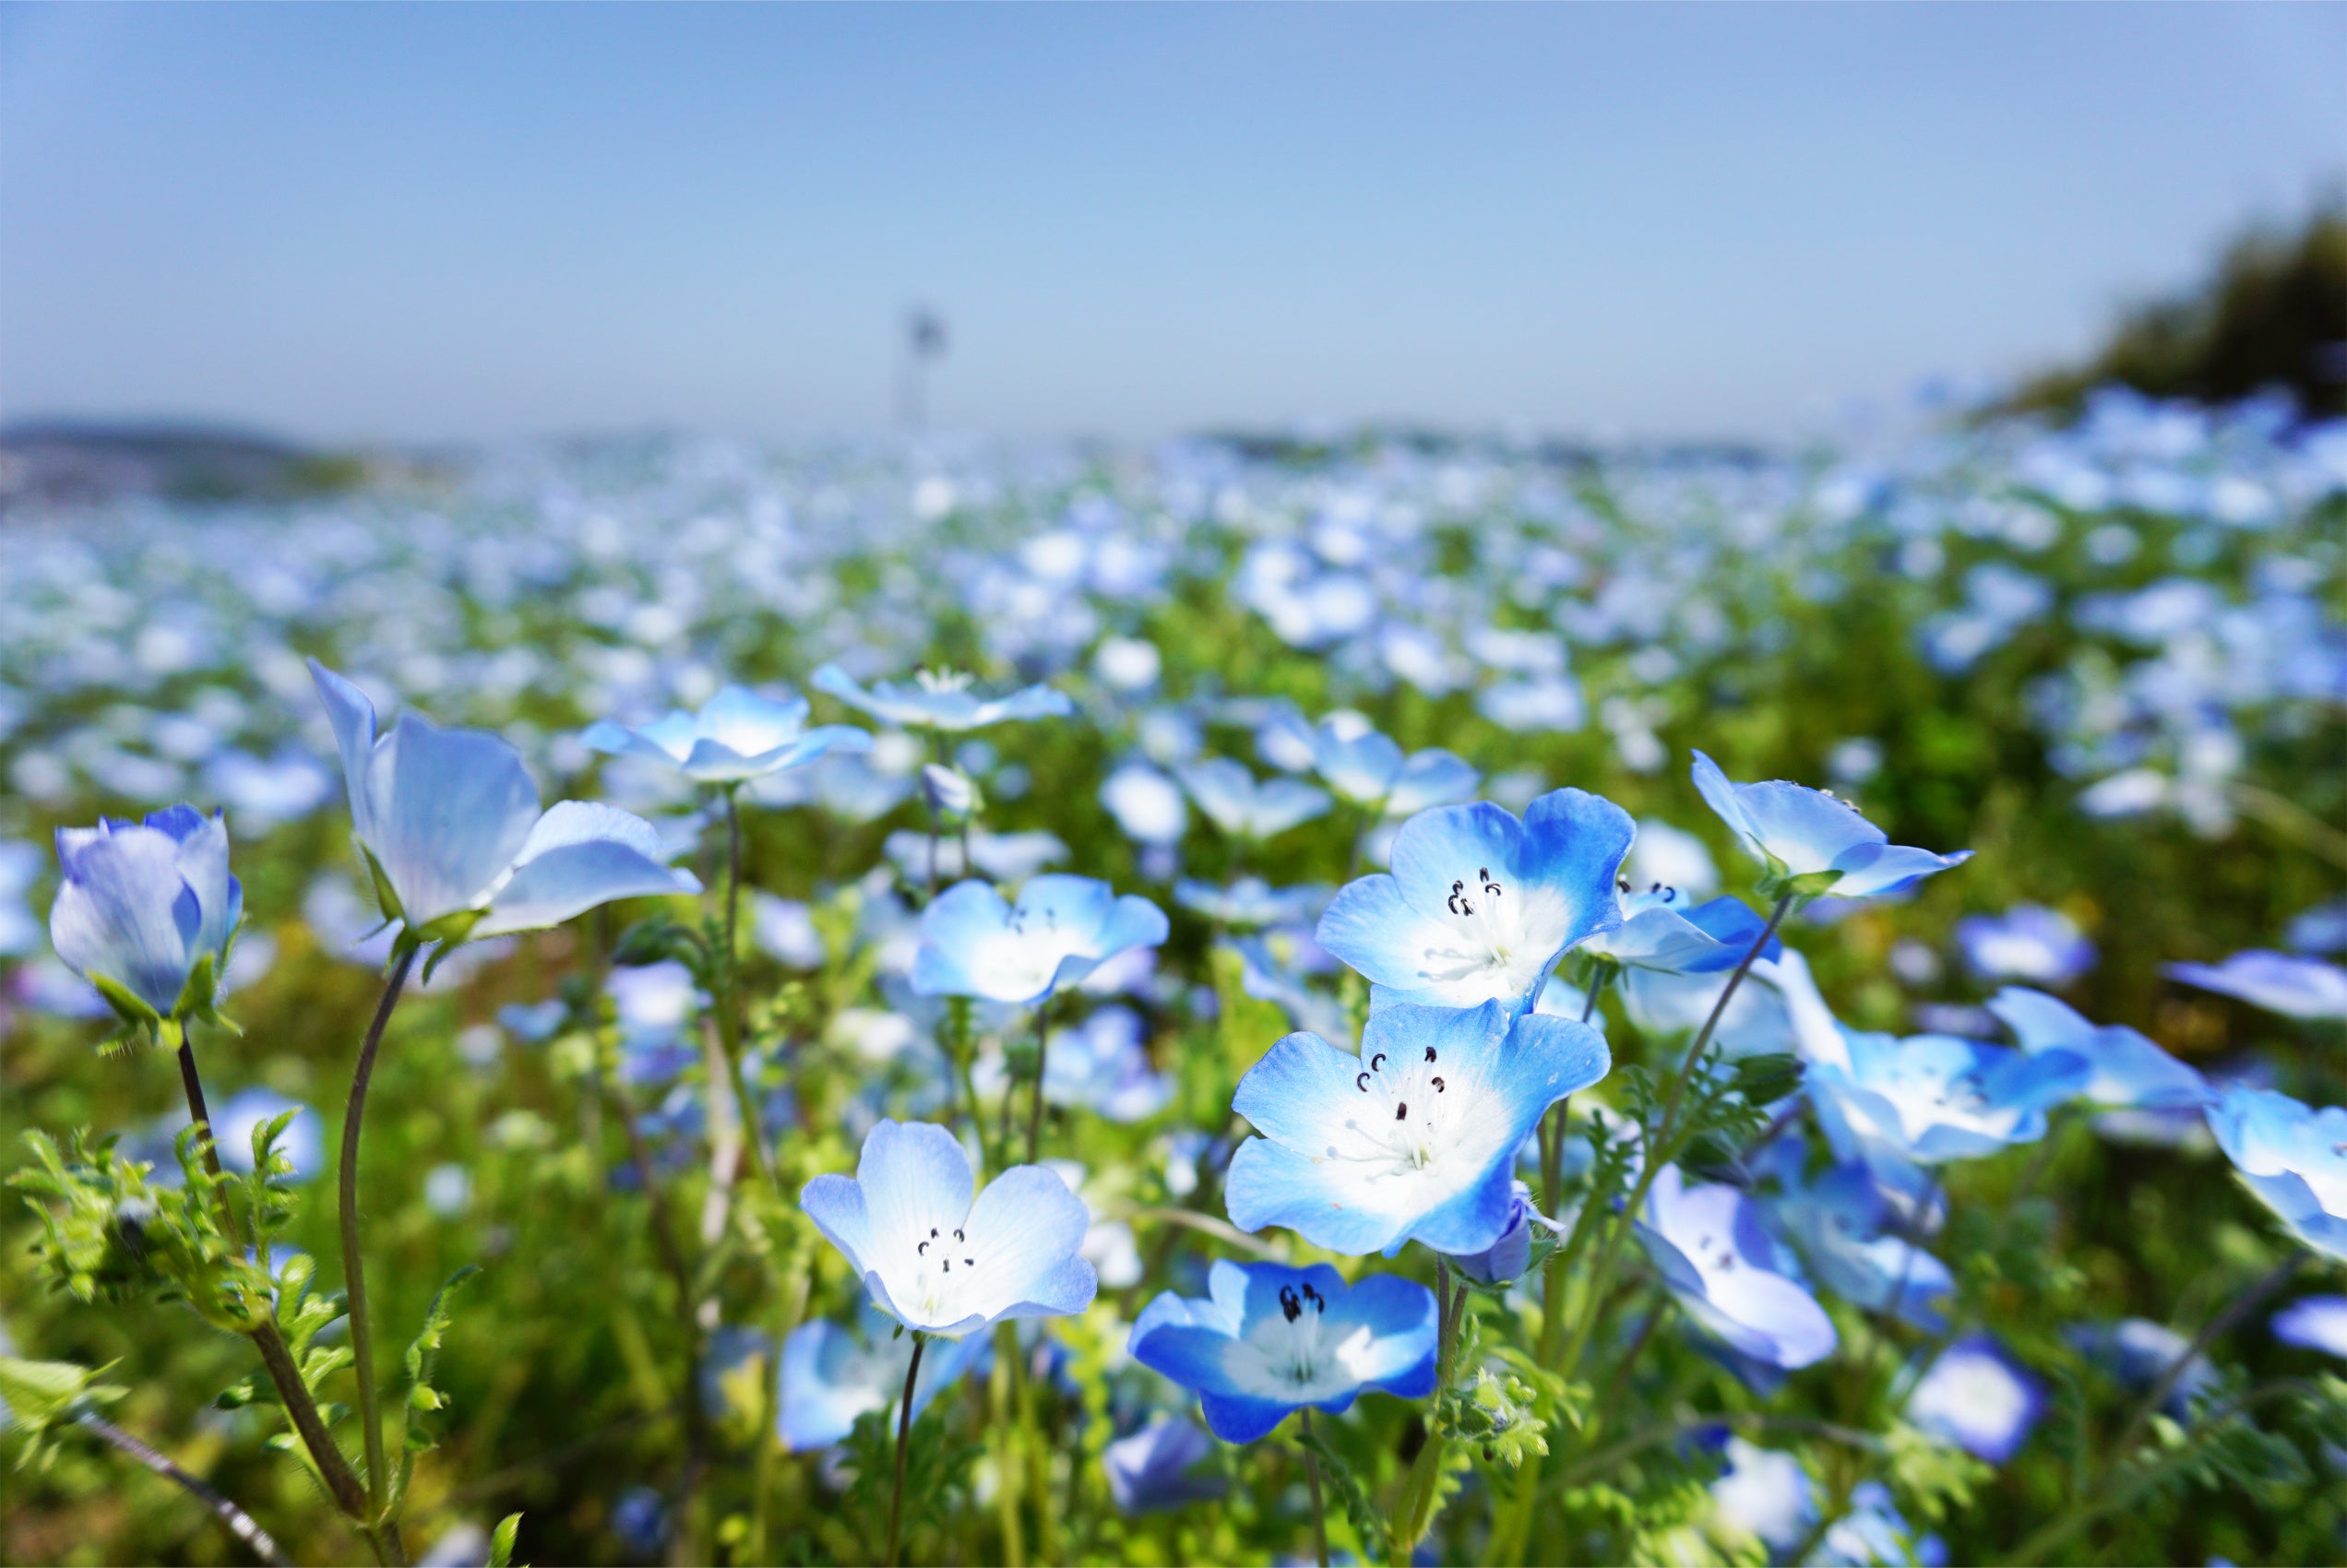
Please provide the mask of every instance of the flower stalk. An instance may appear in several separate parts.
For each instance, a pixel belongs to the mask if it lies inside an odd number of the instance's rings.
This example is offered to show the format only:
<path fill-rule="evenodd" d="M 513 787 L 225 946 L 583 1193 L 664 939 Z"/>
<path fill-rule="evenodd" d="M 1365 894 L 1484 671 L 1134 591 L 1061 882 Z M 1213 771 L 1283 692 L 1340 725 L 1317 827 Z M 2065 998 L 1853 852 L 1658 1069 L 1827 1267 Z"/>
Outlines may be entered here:
<path fill-rule="evenodd" d="M 388 1475 L 374 1368 L 372 1324 L 366 1293 L 359 1224 L 357 1191 L 362 1127 L 371 1079 L 385 1028 L 402 992 L 421 945 L 411 934 L 402 932 L 381 998 L 360 1049 L 346 1110 L 340 1158 L 339 1217 L 351 1348 L 366 1467 L 367 1518 L 382 1534 L 382 1546 L 391 1560 L 401 1560 L 396 1524 L 382 1518 L 387 1503 Z"/>

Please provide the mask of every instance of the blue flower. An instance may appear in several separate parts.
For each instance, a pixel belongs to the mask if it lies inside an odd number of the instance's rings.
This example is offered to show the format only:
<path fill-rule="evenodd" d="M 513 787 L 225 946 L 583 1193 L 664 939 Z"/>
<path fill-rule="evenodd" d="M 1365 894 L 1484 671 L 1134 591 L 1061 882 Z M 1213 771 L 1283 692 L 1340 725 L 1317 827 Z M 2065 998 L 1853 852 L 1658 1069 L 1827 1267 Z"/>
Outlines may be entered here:
<path fill-rule="evenodd" d="M 313 659 L 309 669 L 333 724 L 349 789 L 353 829 L 372 873 L 381 911 L 423 940 L 455 941 L 551 926 L 612 899 L 697 893 L 700 884 L 688 873 L 669 869 L 655 829 L 640 818 L 607 805 L 566 801 L 541 814 L 536 790 L 517 750 L 484 731 L 443 730 L 411 712 L 378 738 L 375 709 L 360 690 Z"/>
<path fill-rule="evenodd" d="M 1175 883 L 1174 897 L 1177 904 L 1221 925 L 1243 928 L 1285 924 L 1315 920 L 1328 903 L 1334 890 L 1324 885 L 1309 885 L 1275 889 L 1259 877 L 1246 876 L 1225 887 L 1185 878 Z"/>
<path fill-rule="evenodd" d="M 1733 784 L 1705 753 L 1694 753 L 1693 778 L 1704 799 L 1735 834 L 1747 850 L 1769 871 L 1764 891 L 1854 898 L 1897 891 L 1971 858 L 1970 849 L 1945 856 L 1915 848 L 1888 844 L 1887 835 L 1848 804 L 1824 792 L 1784 781 Z"/>
<path fill-rule="evenodd" d="M 1068 716 L 1075 708 L 1068 695 L 1041 683 L 1003 697 L 983 698 L 972 690 L 972 677 L 957 671 L 918 671 L 911 685 L 876 681 L 867 692 L 836 664 L 826 664 L 813 673 L 811 685 L 887 723 L 955 732 L 987 727 L 1003 721 Z"/>
<path fill-rule="evenodd" d="M 1079 1027 L 1051 1030 L 1043 1087 L 1044 1097 L 1052 1104 L 1086 1109 L 1114 1122 L 1127 1123 L 1147 1119 L 1162 1110 L 1172 1095 L 1172 1084 L 1151 1068 L 1145 1048 L 1146 1032 L 1142 1017 L 1128 1006 L 1111 1004 L 1093 1011 Z"/>
<path fill-rule="evenodd" d="M 884 1313 L 867 1306 L 858 1332 L 824 1319 L 801 1324 L 787 1336 L 780 1363 L 780 1400 L 777 1420 L 778 1433 L 786 1450 L 796 1452 L 827 1447 L 846 1440 L 858 1417 L 871 1411 L 892 1411 L 900 1397 L 913 1345 Z M 938 1343 L 925 1356 L 912 1403 L 916 1420 L 938 1394 L 954 1385 L 969 1369 L 987 1358 L 992 1342 L 983 1335 Z"/>
<path fill-rule="evenodd" d="M 1768 1366 L 1788 1370 L 1808 1366 L 1832 1353 L 1838 1340 L 1831 1319 L 1791 1273 L 1791 1260 L 1778 1250 L 1761 1222 L 1759 1208 L 1736 1188 L 1724 1184 L 1686 1185 L 1675 1166 L 1658 1171 L 1637 1234 L 1671 1293 L 1696 1324 L 1737 1354 Z"/>
<path fill-rule="evenodd" d="M 1530 1187 L 1520 1180 L 1514 1182 L 1510 1217 L 1505 1229 L 1490 1247 L 1475 1253 L 1453 1255 L 1452 1266 L 1471 1279 L 1485 1284 L 1504 1284 L 1522 1277 L 1529 1266 L 1535 1226 L 1554 1232 L 1559 1228 L 1531 1206 Z"/>
<path fill-rule="evenodd" d="M 55 841 L 63 878 L 50 917 L 51 940 L 60 958 L 102 992 L 126 1021 L 143 1023 L 208 1014 L 229 946 L 242 916 L 242 885 L 229 871 L 229 843 L 223 820 L 182 803 L 151 814 L 140 825 L 104 818 L 93 828 L 59 828 Z"/>
<path fill-rule="evenodd" d="M 2285 931 L 2285 939 L 2290 946 L 2301 952 L 2320 953 L 2347 953 L 2347 898 L 2338 898 L 2305 910 L 2291 921 Z"/>
<path fill-rule="evenodd" d="M 1809 1561 L 1813 1568 L 1886 1568 L 1889 1565 L 1915 1565 L 1919 1568 L 1941 1568 L 1948 1561 L 1947 1549 L 1936 1535 L 1916 1537 L 1896 1507 L 1888 1489 L 1879 1481 L 1862 1481 L 1851 1493 L 1852 1512 L 1829 1526 Z"/>
<path fill-rule="evenodd" d="M 1363 1391 L 1377 1390 L 1413 1399 L 1435 1390 L 1437 1313 L 1434 1293 L 1422 1285 L 1392 1276 L 1369 1276 L 1349 1287 L 1335 1268 L 1323 1263 L 1300 1270 L 1268 1262 L 1244 1265 L 1219 1259 L 1210 1268 L 1207 1299 L 1162 1294 L 1136 1319 L 1129 1344 L 1133 1359 L 1197 1393 L 1209 1429 L 1226 1443 L 1244 1443 L 1266 1435 L 1292 1412 L 1306 1406 L 1341 1414 Z"/>
<path fill-rule="evenodd" d="M 580 738 L 590 749 L 610 754 L 643 757 L 674 767 L 696 783 L 731 784 L 803 766 L 834 751 L 868 751 L 873 743 L 869 733 L 854 727 L 835 725 L 807 729 L 809 704 L 794 693 L 778 701 L 730 683 L 692 714 L 677 708 L 658 720 L 630 727 L 604 719 L 588 729 Z"/>
<path fill-rule="evenodd" d="M 922 995 L 962 995 L 1030 1005 L 1080 981 L 1106 960 L 1137 947 L 1156 946 L 1170 932 L 1165 916 L 1154 904 L 1135 895 L 1117 896 L 1105 882 L 1054 873 L 1027 881 L 1013 907 L 989 884 L 967 880 L 949 888 L 923 911 L 912 974 L 913 989 Z"/>
<path fill-rule="evenodd" d="M 2164 1325 L 2139 1317 L 2112 1322 L 2074 1324 L 2064 1329 L 2064 1339 L 2086 1360 L 2106 1371 L 2128 1390 L 2140 1394 L 2155 1385 L 2191 1348 L 2189 1340 Z M 2186 1417 L 2196 1396 L 2218 1382 L 2217 1371 L 2205 1355 L 2193 1355 L 2161 1407 L 2164 1412 L 2180 1420 Z"/>
<path fill-rule="evenodd" d="M 1530 1006 L 1542 981 L 1567 948 L 1621 923 L 1615 879 L 1634 830 L 1628 814 L 1602 798 L 1567 788 L 1544 794 L 1531 802 L 1522 820 L 1489 802 L 1434 808 L 1405 822 L 1393 842 L 1391 873 L 1367 876 L 1342 887 L 1322 917 L 1317 932 L 1321 944 L 1386 991 L 1378 1000 L 1457 1007 L 1501 1000 L 1519 1011 Z"/>
<path fill-rule="evenodd" d="M 1214 1452 L 1212 1440 L 1193 1422 L 1184 1418 L 1162 1417 L 1129 1435 L 1107 1443 L 1101 1459 L 1114 1506 L 1123 1514 L 1132 1515 L 1177 1509 L 1194 1502 L 1221 1497 L 1228 1490 L 1227 1478 L 1211 1470 L 1200 1474 L 1197 1467 Z"/>
<path fill-rule="evenodd" d="M 1257 934 L 1227 940 L 1219 945 L 1240 959 L 1242 988 L 1248 996 L 1277 1004 L 1287 1016 L 1293 1027 L 1332 1040 L 1353 1041 L 1355 1034 L 1352 1015 L 1340 999 L 1311 987 L 1309 976 L 1336 968 L 1335 963 L 1305 931 L 1293 927 L 1278 927 Z"/>
<path fill-rule="evenodd" d="M 1228 835 L 1261 842 L 1325 814 L 1331 804 L 1327 791 L 1286 778 L 1258 782 L 1244 765 L 1228 758 L 1213 758 L 1178 769 L 1182 784 L 1205 814 Z"/>
<path fill-rule="evenodd" d="M 968 1157 L 950 1133 L 939 1126 L 882 1120 L 865 1136 L 856 1178 L 824 1174 L 805 1185 L 800 1206 L 856 1269 L 874 1302 L 908 1328 L 956 1337 L 1006 1320 L 1073 1314 L 1090 1306 L 1098 1287 L 1093 1266 L 1078 1255 L 1090 1224 L 1089 1211 L 1056 1174 L 1039 1166 L 1017 1166 L 997 1176 L 972 1202 L 972 1175 Z"/>
<path fill-rule="evenodd" d="M 2347 970 L 2312 958 L 2262 950 L 2250 950 L 2232 955 L 2217 967 L 2186 962 L 2167 965 L 2166 974 L 2187 984 L 2240 999 L 2270 1011 L 2303 1019 L 2347 1019 Z"/>
<path fill-rule="evenodd" d="M 2234 1087 L 2224 1091 L 2208 1112 L 2208 1123 L 2219 1145 L 2242 1179 L 2300 1241 L 2332 1258 L 2347 1262 L 2347 1109 L 2333 1106 L 2317 1111 L 2276 1091 Z"/>
<path fill-rule="evenodd" d="M 2091 1074 L 2084 1059 L 2059 1049 L 2031 1054 L 1951 1036 L 1924 1035 L 1905 1039 L 1843 1029 L 1847 1062 L 1812 1061 L 1805 1085 L 1838 1160 L 1863 1160 L 1882 1179 L 1900 1184 L 1910 1167 L 1987 1155 L 2009 1145 L 2032 1142 L 2044 1135 L 2048 1108 L 2077 1096 Z"/>
<path fill-rule="evenodd" d="M 1897 1208 L 1864 1164 L 1842 1164 L 1828 1170 L 1813 1182 L 1793 1182 L 1769 1208 L 1823 1289 L 1870 1312 L 1889 1311 L 1919 1329 L 1936 1334 L 1945 1323 L 1936 1304 L 1953 1291 L 1953 1277 L 1945 1265 L 1931 1253 L 1889 1232 Z"/>
<path fill-rule="evenodd" d="M 1188 818 L 1185 798 L 1174 780 L 1144 761 L 1134 759 L 1118 767 L 1102 781 L 1099 798 L 1128 837 L 1146 846 L 1169 847 L 1178 843 L 1186 832 Z"/>
<path fill-rule="evenodd" d="M 1621 968 L 1669 973 L 1710 973 L 1734 968 L 1758 939 L 1767 922 L 1739 899 L 1724 896 L 1693 907 L 1683 907 L 1675 889 L 1657 885 L 1643 893 L 1625 893 L 1620 898 L 1622 924 L 1587 938 L 1577 950 Z M 1781 954 L 1781 942 L 1771 934 L 1762 956 L 1773 959 Z"/>
<path fill-rule="evenodd" d="M 1798 1459 L 1791 1454 L 1764 1449 L 1733 1435 L 1726 1437 L 1724 1452 L 1729 1467 L 1710 1489 L 1715 1518 L 1733 1528 L 1752 1537 L 1777 1552 L 1789 1552 L 1806 1539 L 1818 1516 L 1815 1489 Z"/>
<path fill-rule="evenodd" d="M 2275 1314 L 2270 1325 L 2275 1336 L 2284 1342 L 2347 1360 L 2347 1296 L 2319 1295 L 2301 1298 Z"/>
<path fill-rule="evenodd" d="M 1906 1405 L 1907 1419 L 1921 1431 L 1937 1436 L 1992 1464 L 2004 1465 L 2017 1454 L 2044 1409 L 2044 1396 L 2038 1383 L 2012 1360 L 1993 1337 L 1977 1334 L 1960 1338 L 1940 1354 L 1911 1393 Z"/>
<path fill-rule="evenodd" d="M 1230 1218 L 1244 1231 L 1279 1224 L 1337 1253 L 1396 1253 L 1413 1237 L 1442 1253 L 1483 1253 L 1499 1240 L 1513 1218 L 1512 1166 L 1517 1150 L 1551 1104 L 1602 1079 L 1611 1063 L 1602 1037 L 1575 1021 L 1536 1015 L 1518 1018 L 1495 1002 L 1469 1010 L 1396 1004 L 1370 1016 L 1358 1057 L 1303 1032 L 1283 1038 L 1241 1079 L 1233 1106 L 1261 1135 L 1244 1142 L 1233 1156 L 1225 1187 Z"/>
<path fill-rule="evenodd" d="M 1480 776 L 1476 769 L 1448 750 L 1429 749 L 1408 754 L 1359 714 L 1345 710 L 1326 715 L 1316 725 L 1306 726 L 1299 714 L 1276 716 L 1258 734 L 1258 745 L 1269 761 L 1293 771 L 1315 770 L 1338 794 L 1386 814 L 1408 815 L 1433 806 L 1461 801 L 1472 794 Z"/>
<path fill-rule="evenodd" d="M 2067 916 L 2036 904 L 2020 904 L 2000 916 L 1972 916 L 1957 922 L 1956 936 L 1969 969 L 1983 980 L 2016 980 L 2046 986 L 2061 986 L 2085 973 L 2096 961 L 2096 948 Z"/>
<path fill-rule="evenodd" d="M 1989 1010 L 2007 1025 L 2024 1051 L 2035 1054 L 2060 1051 L 2086 1061 L 2091 1074 L 2079 1098 L 2099 1106 L 2194 1111 L 2208 1100 L 2211 1092 L 2201 1075 L 2134 1029 L 2122 1026 L 2097 1027 L 2057 999 L 2025 988 L 2007 987 L 1987 1004 Z"/>

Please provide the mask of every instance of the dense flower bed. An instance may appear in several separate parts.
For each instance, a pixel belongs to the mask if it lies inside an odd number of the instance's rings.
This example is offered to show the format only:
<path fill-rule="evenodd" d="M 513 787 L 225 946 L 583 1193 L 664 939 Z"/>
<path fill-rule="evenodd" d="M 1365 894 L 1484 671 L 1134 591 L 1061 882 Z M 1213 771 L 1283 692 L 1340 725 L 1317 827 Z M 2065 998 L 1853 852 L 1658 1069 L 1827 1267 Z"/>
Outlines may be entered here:
<path fill-rule="evenodd" d="M 2261 403 L 2210 411 L 2106 394 L 2076 426 L 1937 422 L 1805 453 L 1602 450 L 1347 434 L 1115 449 L 763 450 L 683 439 L 529 450 L 385 471 L 353 495 L 264 506 L 127 502 L 0 521 L 0 1021 L 15 1185 L 0 1385 L 32 1467 L 11 1482 L 7 1551 L 25 1560 L 421 1553 L 517 1561 L 1490 1561 L 2341 1560 L 2347 1443 L 2347 433 Z M 217 1495 L 153 1473 L 141 1439 Z"/>

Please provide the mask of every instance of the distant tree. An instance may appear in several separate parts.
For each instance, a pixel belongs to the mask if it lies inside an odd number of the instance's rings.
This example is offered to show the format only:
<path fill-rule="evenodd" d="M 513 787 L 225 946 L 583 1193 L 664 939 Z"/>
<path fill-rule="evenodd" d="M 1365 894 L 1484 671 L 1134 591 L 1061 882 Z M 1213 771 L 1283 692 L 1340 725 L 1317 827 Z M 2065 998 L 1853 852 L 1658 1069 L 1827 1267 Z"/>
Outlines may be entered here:
<path fill-rule="evenodd" d="M 2043 375 L 2021 387 L 2011 407 L 2072 412 L 2092 386 L 2121 382 L 2151 395 L 2211 402 L 2233 400 L 2275 386 L 2290 390 L 2306 418 L 2347 415 L 2347 197 L 2333 192 L 2295 232 L 2261 226 L 2233 242 L 2212 277 L 2188 292 L 2135 306 L 2122 316 L 2103 350 L 2085 364 Z"/>

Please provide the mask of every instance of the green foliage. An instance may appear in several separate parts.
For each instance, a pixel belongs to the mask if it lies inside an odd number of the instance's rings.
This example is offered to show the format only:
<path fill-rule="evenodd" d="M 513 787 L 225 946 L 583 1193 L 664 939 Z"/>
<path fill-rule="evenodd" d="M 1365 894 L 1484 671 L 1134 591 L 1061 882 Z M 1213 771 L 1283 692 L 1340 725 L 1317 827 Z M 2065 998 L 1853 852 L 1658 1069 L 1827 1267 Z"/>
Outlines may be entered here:
<path fill-rule="evenodd" d="M 1296 1431 L 1292 1440 L 1318 1457 L 1323 1483 L 1335 1492 L 1339 1505 L 1367 1561 L 1382 1562 L 1389 1552 L 1389 1536 L 1385 1519 L 1349 1463 L 1318 1431 Z"/>
<path fill-rule="evenodd" d="M 74 1421 L 81 1412 L 122 1399 L 128 1389 L 97 1381 L 111 1368 L 86 1369 L 71 1362 L 30 1360 L 0 1356 L 0 1411 L 6 1412 L 8 1425 L 21 1432 L 23 1443 L 17 1463 L 18 1470 L 30 1467 L 46 1470 L 56 1457 L 56 1447 L 49 1433 L 57 1426 Z"/>

